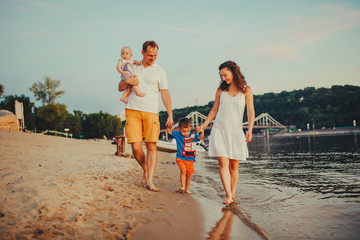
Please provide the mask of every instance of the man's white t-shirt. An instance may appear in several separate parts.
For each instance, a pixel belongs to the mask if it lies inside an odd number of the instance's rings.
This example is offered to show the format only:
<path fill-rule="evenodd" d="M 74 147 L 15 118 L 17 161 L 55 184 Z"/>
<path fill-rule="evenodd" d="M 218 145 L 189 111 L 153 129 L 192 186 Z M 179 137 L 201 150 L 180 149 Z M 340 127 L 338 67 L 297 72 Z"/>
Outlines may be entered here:
<path fill-rule="evenodd" d="M 128 102 L 125 109 L 130 109 L 134 110 L 154 113 L 158 113 L 159 98 L 160 94 L 160 90 L 168 89 L 168 85 L 166 73 L 157 63 L 155 63 L 145 68 L 143 65 L 132 65 L 130 70 L 132 73 L 132 75 L 136 75 L 139 81 L 139 87 L 141 92 L 145 93 L 145 97 L 138 97 L 134 91 L 132 91 L 127 100 Z"/>

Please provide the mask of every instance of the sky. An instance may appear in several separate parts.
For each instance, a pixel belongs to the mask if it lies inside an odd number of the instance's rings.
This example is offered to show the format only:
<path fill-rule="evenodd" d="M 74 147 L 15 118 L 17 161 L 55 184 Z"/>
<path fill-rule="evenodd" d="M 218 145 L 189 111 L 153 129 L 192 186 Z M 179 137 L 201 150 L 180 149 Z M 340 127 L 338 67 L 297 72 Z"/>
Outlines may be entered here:
<path fill-rule="evenodd" d="M 125 104 L 120 101 L 121 93 L 116 89 L 121 77 L 116 68 L 122 47 L 127 46 L 131 47 L 134 60 L 142 60 L 141 49 L 143 42 L 154 39 L 159 45 L 157 62 L 167 73 L 173 109 L 197 105 L 204 105 L 215 99 L 215 93 L 220 81 L 218 70 L 220 64 L 228 60 L 236 61 L 255 95 L 271 92 L 291 91 L 308 87 L 330 87 L 334 85 L 360 85 L 360 1 L 304 0 L 256 0 L 252 1 L 234 0 L 151 1 L 93 0 L 0 0 L 0 82 L 5 88 L 4 95 L 25 95 L 38 106 L 42 105 L 28 89 L 36 82 L 42 82 L 47 77 L 61 81 L 60 89 L 66 92 L 57 102 L 67 105 L 67 111 L 80 110 L 87 114 L 101 111 L 116 115 L 125 109 Z M 160 103 L 159 110 L 165 110 L 164 106 Z"/>

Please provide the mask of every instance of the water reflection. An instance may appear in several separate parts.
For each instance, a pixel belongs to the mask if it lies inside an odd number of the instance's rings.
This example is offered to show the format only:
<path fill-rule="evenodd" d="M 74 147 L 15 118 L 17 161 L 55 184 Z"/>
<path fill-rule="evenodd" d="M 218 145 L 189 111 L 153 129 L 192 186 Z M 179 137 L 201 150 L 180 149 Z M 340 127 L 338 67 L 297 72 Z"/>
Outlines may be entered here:
<path fill-rule="evenodd" d="M 252 221 L 250 216 L 237 204 L 239 203 L 233 203 L 222 208 L 223 215 L 221 218 L 212 229 L 209 234 L 208 240 L 226 240 L 230 239 L 233 221 L 234 216 L 237 216 L 246 226 L 257 234 L 261 239 L 266 240 L 272 236 L 265 230 Z"/>
<path fill-rule="evenodd" d="M 295 138 L 272 138 L 256 139 L 253 144 L 249 144 L 250 157 L 249 160 L 253 160 L 241 165 L 242 171 L 239 173 L 244 177 L 257 179 L 283 186 L 300 188 L 304 192 L 310 191 L 324 194 L 323 198 L 355 198 L 355 201 L 359 201 L 360 195 L 360 155 L 357 145 L 359 135 L 353 136 L 332 136 L 322 137 L 310 136 Z M 307 144 L 304 145 L 304 139 Z"/>
<path fill-rule="evenodd" d="M 256 231 L 256 226 L 260 226 L 268 231 L 273 239 L 357 239 L 360 234 L 360 151 L 359 147 L 360 135 L 355 135 L 318 137 L 320 136 L 292 137 L 283 138 L 277 137 L 257 138 L 248 145 L 250 157 L 248 161 L 240 163 L 237 195 L 242 205 L 232 210 L 225 208 L 220 211 L 208 211 L 208 209 L 217 209 L 223 198 L 224 193 L 218 171 L 218 164 L 216 159 L 210 159 L 205 155 L 199 155 L 196 164 L 199 173 L 194 178 L 199 196 L 204 205 L 206 220 L 206 239 L 228 239 L 229 233 L 231 239 L 260 239 L 260 235 Z M 264 234 L 268 239 L 270 235 Z"/>

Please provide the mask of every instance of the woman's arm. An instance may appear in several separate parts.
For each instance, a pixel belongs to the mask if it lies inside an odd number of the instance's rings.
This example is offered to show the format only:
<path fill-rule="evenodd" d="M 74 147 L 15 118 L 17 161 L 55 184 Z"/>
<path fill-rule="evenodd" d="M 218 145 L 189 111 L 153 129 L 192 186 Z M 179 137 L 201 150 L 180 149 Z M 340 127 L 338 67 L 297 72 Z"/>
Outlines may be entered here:
<path fill-rule="evenodd" d="M 247 110 L 248 126 L 248 130 L 246 134 L 246 142 L 250 142 L 252 139 L 252 133 L 254 124 L 255 114 L 254 106 L 253 95 L 252 91 L 250 87 L 247 87 L 247 89 L 245 93 L 246 105 Z"/>
<path fill-rule="evenodd" d="M 217 114 L 220 102 L 220 95 L 222 91 L 223 90 L 218 89 L 216 92 L 215 100 L 213 108 L 212 108 L 207 117 L 205 121 L 200 127 L 200 129 L 205 129 L 211 122 L 216 116 Z"/>

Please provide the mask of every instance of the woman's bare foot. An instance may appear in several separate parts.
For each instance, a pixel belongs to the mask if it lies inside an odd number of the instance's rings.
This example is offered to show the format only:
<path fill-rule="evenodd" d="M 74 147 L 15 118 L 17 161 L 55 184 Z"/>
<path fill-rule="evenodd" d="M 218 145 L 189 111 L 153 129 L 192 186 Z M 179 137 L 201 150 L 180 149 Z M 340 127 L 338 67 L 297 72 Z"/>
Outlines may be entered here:
<path fill-rule="evenodd" d="M 234 202 L 233 199 L 227 199 L 221 203 L 225 204 L 230 204 Z"/>

